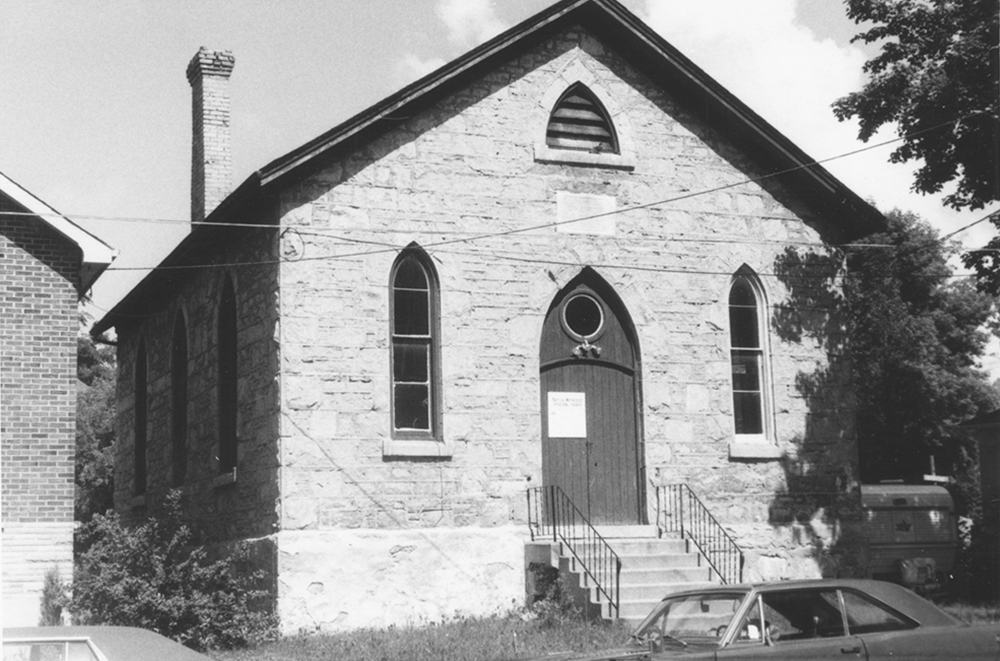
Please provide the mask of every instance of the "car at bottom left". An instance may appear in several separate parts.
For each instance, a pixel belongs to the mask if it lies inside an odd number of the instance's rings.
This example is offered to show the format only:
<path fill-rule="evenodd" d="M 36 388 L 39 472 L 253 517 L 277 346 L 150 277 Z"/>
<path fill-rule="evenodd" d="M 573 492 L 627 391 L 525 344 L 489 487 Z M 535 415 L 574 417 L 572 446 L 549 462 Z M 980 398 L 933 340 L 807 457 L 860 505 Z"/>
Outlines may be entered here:
<path fill-rule="evenodd" d="M 55 626 L 51 627 L 33 627 L 3 628 L 2 633 L 3 661 L 211 661 L 209 657 L 161 635 L 141 628 L 112 626 Z"/>

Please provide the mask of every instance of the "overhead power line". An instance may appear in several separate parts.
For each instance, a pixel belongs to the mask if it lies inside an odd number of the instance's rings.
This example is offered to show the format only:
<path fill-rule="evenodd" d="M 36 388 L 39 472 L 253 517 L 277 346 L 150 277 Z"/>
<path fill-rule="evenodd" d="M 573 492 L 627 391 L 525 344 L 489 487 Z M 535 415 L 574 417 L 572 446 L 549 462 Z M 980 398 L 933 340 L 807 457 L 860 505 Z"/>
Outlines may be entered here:
<path fill-rule="evenodd" d="M 675 196 L 647 203 L 618 208 L 610 211 L 562 221 L 555 221 L 493 232 L 471 233 L 422 245 L 426 249 L 464 243 L 471 243 L 518 234 L 525 234 L 572 224 L 649 209 L 719 192 L 741 186 L 757 183 L 878 148 L 954 124 L 978 113 L 972 113 L 955 120 L 941 123 L 904 136 L 900 136 L 833 156 L 760 176 L 747 178 L 726 184 L 696 191 L 687 191 Z M 107 271 L 189 270 L 193 269 L 261 265 L 290 262 L 343 259 L 390 251 L 402 250 L 406 246 L 341 235 L 345 228 L 334 228 L 329 235 L 316 229 L 297 225 L 264 225 L 257 223 L 219 223 L 202 221 L 196 222 L 174 219 L 62 214 L 42 214 L 85 220 L 93 220 L 204 225 L 223 227 L 277 230 L 285 231 L 290 230 L 317 236 L 328 236 L 345 242 L 381 246 L 380 250 L 299 258 L 216 264 L 203 264 L 172 266 L 109 267 Z M 837 246 L 816 242 L 798 242 L 786 240 L 757 241 L 740 238 L 726 239 L 698 237 L 671 237 L 663 238 L 649 237 L 643 240 L 656 241 L 735 243 L 743 244 L 752 243 L 844 248 L 859 247 L 848 244 Z M 401 230 L 356 228 L 370 234 L 428 234 L 448 236 L 453 233 L 430 230 Z M 988 219 L 990 214 L 938 240 L 943 241 Z M 0 215 L 27 216 L 41 215 L 27 212 L 2 212 Z M 867 244 L 867 247 L 893 248 L 893 245 Z M 703 213 L 719 214 L 710 210 Z"/>

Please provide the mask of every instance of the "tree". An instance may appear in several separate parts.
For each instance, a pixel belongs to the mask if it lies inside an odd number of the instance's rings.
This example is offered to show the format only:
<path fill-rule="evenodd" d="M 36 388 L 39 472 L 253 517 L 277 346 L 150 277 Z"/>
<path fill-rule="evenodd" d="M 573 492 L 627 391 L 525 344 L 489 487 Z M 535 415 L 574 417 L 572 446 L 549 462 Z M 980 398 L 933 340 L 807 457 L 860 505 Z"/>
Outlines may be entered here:
<path fill-rule="evenodd" d="M 881 52 L 863 66 L 870 78 L 861 91 L 844 96 L 833 104 L 834 114 L 842 121 L 856 116 L 860 122 L 859 139 L 866 142 L 884 124 L 895 123 L 902 143 L 890 156 L 890 162 L 920 161 L 912 188 L 915 192 L 938 193 L 948 182 L 956 182 L 955 190 L 944 197 L 942 203 L 957 209 L 978 209 L 1000 199 L 1000 77 L 998 73 L 998 47 L 1000 24 L 997 0 L 846 0 L 848 17 L 859 23 L 872 23 L 871 27 L 855 36 L 853 41 L 880 42 Z"/>
<path fill-rule="evenodd" d="M 987 375 L 976 367 L 990 337 L 987 329 L 996 310 L 993 298 L 978 291 L 969 280 L 954 280 L 947 260 L 957 252 L 955 246 L 941 242 L 936 231 L 913 214 L 894 211 L 887 214 L 888 228 L 885 233 L 864 238 L 862 246 L 848 250 L 849 277 L 844 285 L 850 314 L 850 339 L 858 408 L 857 430 L 863 483 L 898 478 L 913 480 L 928 472 L 932 454 L 936 459 L 938 472 L 964 480 L 975 452 L 962 437 L 952 431 L 954 425 L 996 407 L 1000 401 Z M 873 244 L 889 245 L 893 248 L 867 247 Z"/>
<path fill-rule="evenodd" d="M 96 514 L 105 512 L 113 507 L 113 473 L 115 430 L 116 365 L 114 348 L 96 343 L 89 335 L 79 335 L 78 340 L 76 451 L 75 476 L 75 519 L 87 522 Z"/>

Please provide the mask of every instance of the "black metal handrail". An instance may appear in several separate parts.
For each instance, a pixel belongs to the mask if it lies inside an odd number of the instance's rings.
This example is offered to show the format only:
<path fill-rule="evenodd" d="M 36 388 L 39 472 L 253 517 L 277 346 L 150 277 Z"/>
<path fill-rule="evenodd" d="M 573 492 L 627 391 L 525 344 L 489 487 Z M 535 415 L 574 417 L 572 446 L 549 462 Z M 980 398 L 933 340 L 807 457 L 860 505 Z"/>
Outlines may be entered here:
<path fill-rule="evenodd" d="M 681 533 L 682 538 L 690 539 L 705 558 L 724 584 L 737 583 L 742 582 L 745 557 L 741 549 L 690 488 L 687 484 L 663 485 L 657 488 L 657 523 L 664 532 Z"/>
<path fill-rule="evenodd" d="M 609 603 L 615 618 L 619 615 L 621 561 L 619 557 L 567 495 L 556 484 L 528 489 L 528 517 L 532 540 L 551 537 L 554 542 L 563 544 L 598 591 Z"/>

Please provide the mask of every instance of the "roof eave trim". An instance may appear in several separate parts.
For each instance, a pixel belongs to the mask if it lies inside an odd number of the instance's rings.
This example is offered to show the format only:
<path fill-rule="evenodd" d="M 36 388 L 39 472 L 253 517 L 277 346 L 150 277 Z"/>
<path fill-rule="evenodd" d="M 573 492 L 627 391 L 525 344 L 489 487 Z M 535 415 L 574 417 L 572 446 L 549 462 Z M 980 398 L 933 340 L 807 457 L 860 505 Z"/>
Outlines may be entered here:
<path fill-rule="evenodd" d="M 226 224 L 221 220 L 260 191 L 260 173 L 256 170 L 242 184 L 231 193 L 213 210 L 209 214 L 203 222 L 193 225 L 189 234 L 178 243 L 171 252 L 120 300 L 117 304 L 92 326 L 90 334 L 96 336 L 115 326 L 118 318 L 122 317 L 124 310 L 141 298 L 143 292 L 153 285 L 154 281 L 160 277 L 160 267 L 167 266 L 178 260 L 180 255 L 186 253 L 188 248 L 199 239 L 202 232 L 207 228 Z"/>
<path fill-rule="evenodd" d="M 70 218 L 54 209 L 5 175 L 0 171 L 0 188 L 16 202 L 43 221 L 67 239 L 75 244 L 81 249 L 83 262 L 97 267 L 110 265 L 118 253 L 107 244 L 74 222 Z"/>
<path fill-rule="evenodd" d="M 511 28 L 462 56 L 412 83 L 406 87 L 299 148 L 273 161 L 260 170 L 261 183 L 265 186 L 282 177 L 302 165 L 328 151 L 347 139 L 390 115 L 401 108 L 432 91 L 446 84 L 464 72 L 515 43 L 540 30 L 578 8 L 596 0 L 576 0 L 561 6 L 557 5 L 550 8 L 549 13 L 543 12 Z"/>
<path fill-rule="evenodd" d="M 588 3 L 599 5 L 647 46 L 658 52 L 682 74 L 728 112 L 738 117 L 773 149 L 788 161 L 804 171 L 829 193 L 848 189 L 821 166 L 803 153 L 795 153 L 798 147 L 782 144 L 789 141 L 752 110 L 728 92 L 673 46 L 615 2 L 604 0 L 578 0 L 554 6 L 548 14 L 544 13 L 512 28 L 439 69 L 416 81 L 368 110 L 362 112 L 319 137 L 262 168 L 260 172 L 263 186 L 269 184 L 329 150 L 422 96 L 446 84 L 457 76 L 515 43 L 539 31 Z"/>

